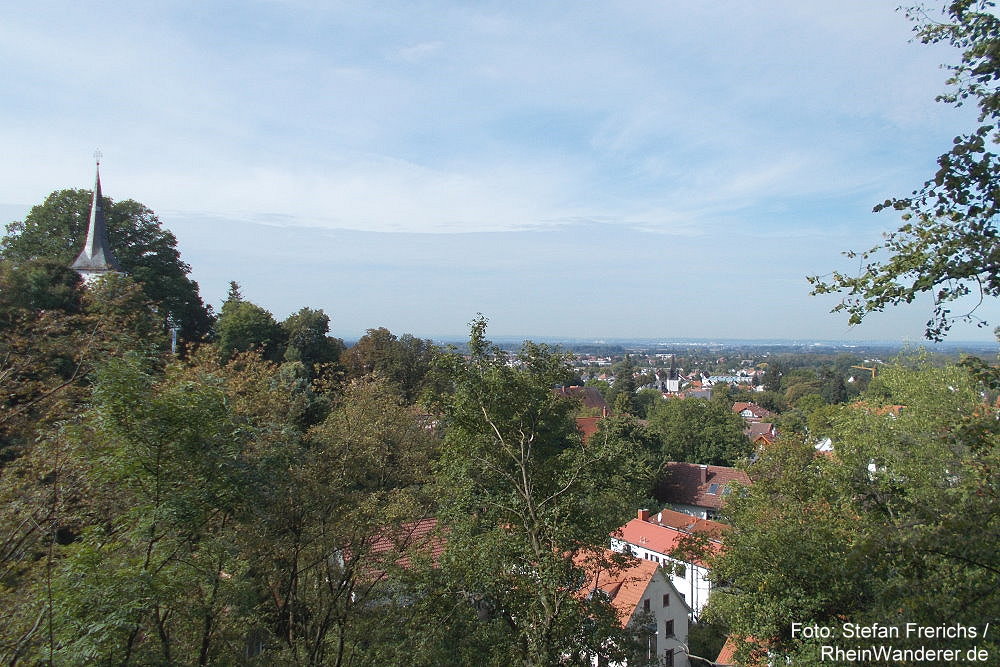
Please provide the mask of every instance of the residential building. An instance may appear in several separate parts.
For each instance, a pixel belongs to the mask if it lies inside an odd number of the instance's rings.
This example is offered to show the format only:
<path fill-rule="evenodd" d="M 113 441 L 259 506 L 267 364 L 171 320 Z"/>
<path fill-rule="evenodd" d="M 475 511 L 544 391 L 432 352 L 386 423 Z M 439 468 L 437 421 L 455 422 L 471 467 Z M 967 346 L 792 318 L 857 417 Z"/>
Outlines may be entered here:
<path fill-rule="evenodd" d="M 714 519 L 719 517 L 727 495 L 732 492 L 734 482 L 746 485 L 751 483 L 749 477 L 744 471 L 731 467 L 675 462 L 670 462 L 665 465 L 656 489 L 656 498 L 661 502 L 669 504 L 672 509 L 705 519 Z"/>
<path fill-rule="evenodd" d="M 638 560 L 633 566 L 620 571 L 599 570 L 591 573 L 586 590 L 592 593 L 599 590 L 607 597 L 617 613 L 623 627 L 633 627 L 646 642 L 647 659 L 667 666 L 688 667 L 689 663 L 686 652 L 690 609 L 679 592 L 661 567 L 651 560 Z M 594 665 L 605 664 L 595 659 Z"/>
<path fill-rule="evenodd" d="M 710 569 L 706 559 L 722 550 L 721 538 L 726 526 L 717 522 L 696 518 L 679 512 L 664 510 L 654 515 L 647 510 L 639 510 L 637 518 L 630 521 L 612 535 L 611 548 L 616 551 L 633 553 L 636 557 L 655 563 L 663 568 L 669 579 L 689 608 L 692 620 L 696 620 L 707 602 L 711 592 Z M 693 538 L 703 542 L 703 554 L 681 554 L 676 552 Z"/>
<path fill-rule="evenodd" d="M 762 421 L 774 414 L 772 412 L 752 402 L 735 402 L 732 407 L 732 411 L 738 414 L 742 417 L 749 423 L 757 423 Z"/>

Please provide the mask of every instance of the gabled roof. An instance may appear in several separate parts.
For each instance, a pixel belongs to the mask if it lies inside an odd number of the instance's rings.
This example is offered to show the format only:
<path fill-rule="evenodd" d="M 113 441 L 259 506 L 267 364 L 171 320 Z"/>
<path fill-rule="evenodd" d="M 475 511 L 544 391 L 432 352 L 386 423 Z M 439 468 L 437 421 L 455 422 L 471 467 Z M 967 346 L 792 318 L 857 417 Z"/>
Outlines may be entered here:
<path fill-rule="evenodd" d="M 588 562 L 584 557 L 577 557 L 577 564 L 583 568 L 587 574 L 587 583 L 580 591 L 589 593 L 599 589 L 607 595 L 611 604 L 615 608 L 620 622 L 623 627 L 629 623 L 640 604 L 649 585 L 657 575 L 659 565 L 651 560 L 636 559 L 632 565 L 623 569 L 611 571 L 605 568 L 595 566 L 592 559 Z M 680 604 L 687 605 L 681 596 L 674 596 Z M 670 580 L 663 578 L 668 584 Z"/>
<path fill-rule="evenodd" d="M 735 402 L 732 407 L 732 412 L 739 414 L 745 411 L 749 411 L 755 418 L 760 419 L 770 416 L 772 412 L 753 402 Z"/>
<path fill-rule="evenodd" d="M 606 413 L 609 408 L 603 396 L 596 387 L 584 386 L 570 386 L 568 387 L 562 387 L 552 390 L 558 395 L 574 398 L 581 401 L 584 407 L 597 410 Z"/>
<path fill-rule="evenodd" d="M 728 492 L 727 487 L 732 481 L 748 485 L 752 482 L 744 471 L 728 467 L 675 462 L 665 464 L 657 490 L 657 499 L 663 502 L 688 505 L 713 509 L 720 509 Z"/>
<path fill-rule="evenodd" d="M 712 539 L 720 540 L 724 532 L 731 527 L 726 524 L 698 517 L 668 509 L 664 509 L 654 514 L 650 515 L 646 521 L 655 524 L 680 530 L 689 533 L 704 533 Z"/>
<path fill-rule="evenodd" d="M 86 274 L 94 274 L 121 271 L 119 264 L 111 249 L 107 236 L 106 224 L 102 198 L 98 161 L 96 180 L 92 198 L 92 202 L 87 235 L 83 248 L 71 267 L 79 272 Z"/>
<path fill-rule="evenodd" d="M 396 529 L 387 529 L 376 535 L 370 547 L 370 554 L 380 554 L 397 551 L 402 554 L 395 563 L 405 568 L 410 565 L 410 554 L 429 556 L 435 564 L 445 548 L 445 538 L 435 532 L 438 522 L 436 518 L 427 518 L 402 524 Z"/>
<path fill-rule="evenodd" d="M 749 424 L 746 430 L 747 437 L 754 443 L 759 438 L 764 438 L 769 442 L 773 442 L 776 437 L 774 424 L 769 422 L 757 422 Z"/>
<path fill-rule="evenodd" d="M 629 543 L 657 553 L 667 555 L 680 546 L 681 540 L 693 532 L 670 526 L 641 520 L 637 518 L 630 521 L 619 529 L 620 535 L 616 535 L 617 538 Z M 707 548 L 713 555 L 718 553 L 722 548 L 721 542 L 710 537 Z M 706 564 L 699 559 L 692 562 L 703 567 Z"/>

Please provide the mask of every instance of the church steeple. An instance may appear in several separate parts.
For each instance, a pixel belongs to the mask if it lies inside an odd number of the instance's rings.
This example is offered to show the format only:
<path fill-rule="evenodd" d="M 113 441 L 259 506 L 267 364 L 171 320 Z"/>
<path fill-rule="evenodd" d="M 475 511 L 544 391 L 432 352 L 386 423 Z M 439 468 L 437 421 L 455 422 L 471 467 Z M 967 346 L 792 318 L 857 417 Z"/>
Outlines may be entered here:
<path fill-rule="evenodd" d="M 97 161 L 96 176 L 87 235 L 84 247 L 70 267 L 78 271 L 87 282 L 107 273 L 119 273 L 121 269 L 111 249 L 108 241 L 101 189 L 99 168 L 101 155 L 99 151 L 94 154 Z"/>

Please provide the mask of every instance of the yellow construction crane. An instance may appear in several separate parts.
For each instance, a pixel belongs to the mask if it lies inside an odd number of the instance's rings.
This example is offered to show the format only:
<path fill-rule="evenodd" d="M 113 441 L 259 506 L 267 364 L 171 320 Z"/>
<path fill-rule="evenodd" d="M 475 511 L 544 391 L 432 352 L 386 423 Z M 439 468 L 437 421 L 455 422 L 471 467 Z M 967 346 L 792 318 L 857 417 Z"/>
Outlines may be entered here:
<path fill-rule="evenodd" d="M 870 371 L 873 379 L 875 378 L 877 371 L 877 367 L 869 367 L 861 365 L 854 365 L 850 367 Z"/>

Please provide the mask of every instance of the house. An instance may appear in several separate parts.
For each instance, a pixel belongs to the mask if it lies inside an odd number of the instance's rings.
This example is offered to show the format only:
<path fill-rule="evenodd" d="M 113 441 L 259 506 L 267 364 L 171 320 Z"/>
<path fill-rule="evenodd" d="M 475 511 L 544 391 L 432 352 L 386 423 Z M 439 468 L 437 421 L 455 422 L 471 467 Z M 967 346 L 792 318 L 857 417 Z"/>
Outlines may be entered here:
<path fill-rule="evenodd" d="M 738 414 L 742 417 L 750 424 L 760 422 L 769 417 L 774 413 L 752 402 L 735 402 L 732 407 L 732 411 Z"/>
<path fill-rule="evenodd" d="M 669 510 L 664 510 L 653 515 L 647 510 L 639 510 L 636 519 L 631 520 L 612 535 L 611 544 L 612 550 L 631 553 L 637 557 L 663 567 L 669 579 L 689 608 L 692 620 L 696 620 L 708 600 L 711 590 L 711 584 L 708 577 L 710 569 L 705 559 L 720 552 L 722 548 L 721 538 L 726 526 L 722 524 Z M 693 537 L 704 540 L 703 555 L 692 555 L 682 556 L 674 552 Z"/>
<path fill-rule="evenodd" d="M 733 482 L 748 485 L 752 482 L 744 471 L 729 467 L 675 462 L 665 464 L 656 489 L 656 499 L 671 506 L 675 510 L 705 519 L 714 519 L 719 516 L 726 497 L 732 490 Z"/>
<path fill-rule="evenodd" d="M 655 562 L 648 560 L 638 560 L 629 568 L 611 571 L 604 569 L 588 572 L 588 582 L 584 589 L 592 593 L 599 590 L 605 595 L 616 612 L 623 627 L 634 627 L 646 641 L 647 659 L 661 665 L 688 667 L 689 663 L 686 652 L 690 609 L 663 570 Z"/>
<path fill-rule="evenodd" d="M 589 386 L 575 386 L 561 387 L 552 390 L 557 395 L 572 398 L 580 401 L 584 409 L 593 415 L 606 416 L 610 413 L 610 409 L 603 396 L 599 390 L 595 387 Z"/>
<path fill-rule="evenodd" d="M 754 444 L 757 449 L 774 443 L 778 436 L 778 432 L 773 423 L 767 422 L 755 422 L 749 424 L 745 432 L 749 440 Z"/>

